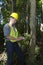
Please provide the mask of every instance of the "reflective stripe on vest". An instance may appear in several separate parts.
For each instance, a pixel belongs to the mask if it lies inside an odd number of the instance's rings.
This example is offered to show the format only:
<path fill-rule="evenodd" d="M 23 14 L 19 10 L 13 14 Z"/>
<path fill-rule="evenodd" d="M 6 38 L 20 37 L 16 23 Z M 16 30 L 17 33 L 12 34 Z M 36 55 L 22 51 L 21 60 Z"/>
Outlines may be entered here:
<path fill-rule="evenodd" d="M 11 26 L 10 36 L 14 37 L 15 38 L 19 37 L 18 36 L 18 32 L 16 28 L 15 29 L 12 27 Z M 12 42 L 16 42 L 16 40 L 9 40 Z"/>

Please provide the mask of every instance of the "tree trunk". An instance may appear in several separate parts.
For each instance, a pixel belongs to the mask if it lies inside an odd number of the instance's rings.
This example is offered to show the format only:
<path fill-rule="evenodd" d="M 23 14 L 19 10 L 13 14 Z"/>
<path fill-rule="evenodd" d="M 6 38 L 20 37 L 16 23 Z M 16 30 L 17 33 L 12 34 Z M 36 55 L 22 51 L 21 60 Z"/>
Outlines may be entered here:
<path fill-rule="evenodd" d="M 30 25 L 31 33 L 30 31 L 31 35 L 30 46 L 30 52 L 29 57 L 30 61 L 34 61 L 35 48 L 36 42 L 36 20 L 35 22 L 36 15 L 36 0 L 30 0 L 31 5 L 30 14 Z"/>
<path fill-rule="evenodd" d="M 43 21 L 43 0 L 42 1 L 42 23 Z"/>
<path fill-rule="evenodd" d="M 26 33 L 28 33 L 28 11 L 29 1 L 27 0 L 26 7 L 26 21 L 27 29 Z"/>
<path fill-rule="evenodd" d="M 16 0 L 11 0 L 11 12 L 15 12 L 16 10 Z"/>

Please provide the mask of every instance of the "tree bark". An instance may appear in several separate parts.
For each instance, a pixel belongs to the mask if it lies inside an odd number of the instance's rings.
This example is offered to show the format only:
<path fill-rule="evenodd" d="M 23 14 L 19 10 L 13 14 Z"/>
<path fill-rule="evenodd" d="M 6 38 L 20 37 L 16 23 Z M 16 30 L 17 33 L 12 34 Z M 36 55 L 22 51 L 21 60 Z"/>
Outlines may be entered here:
<path fill-rule="evenodd" d="M 42 1 L 42 24 L 43 22 L 43 0 Z"/>
<path fill-rule="evenodd" d="M 29 1 L 27 0 L 26 7 L 26 21 L 27 29 L 26 33 L 28 33 L 28 11 Z"/>
<path fill-rule="evenodd" d="M 31 33 L 30 31 L 31 35 L 30 46 L 30 50 L 29 59 L 32 61 L 34 61 L 35 47 L 36 43 L 36 20 L 35 22 L 36 14 L 36 0 L 30 0 L 31 5 L 30 12 L 30 27 Z"/>
<path fill-rule="evenodd" d="M 11 12 L 15 12 L 16 10 L 16 0 L 11 0 Z"/>

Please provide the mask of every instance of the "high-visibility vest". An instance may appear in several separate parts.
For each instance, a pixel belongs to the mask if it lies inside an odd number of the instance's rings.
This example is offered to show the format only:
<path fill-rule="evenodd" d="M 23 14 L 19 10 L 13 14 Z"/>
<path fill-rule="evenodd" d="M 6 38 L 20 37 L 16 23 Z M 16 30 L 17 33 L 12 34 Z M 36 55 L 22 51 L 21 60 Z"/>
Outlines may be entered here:
<path fill-rule="evenodd" d="M 10 36 L 14 37 L 15 38 L 19 37 L 18 36 L 18 32 L 16 28 L 10 27 L 11 31 L 10 32 Z M 9 40 L 12 42 L 16 42 L 18 40 Z"/>

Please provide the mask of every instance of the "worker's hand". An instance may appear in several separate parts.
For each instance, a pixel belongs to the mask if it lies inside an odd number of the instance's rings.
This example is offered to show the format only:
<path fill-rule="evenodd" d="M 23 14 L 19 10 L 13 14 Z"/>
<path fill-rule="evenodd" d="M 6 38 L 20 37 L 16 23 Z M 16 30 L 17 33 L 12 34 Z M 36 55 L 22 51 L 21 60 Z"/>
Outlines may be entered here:
<path fill-rule="evenodd" d="M 19 36 L 17 40 L 20 41 L 26 38 L 23 37 L 21 35 L 20 38 Z"/>
<path fill-rule="evenodd" d="M 25 37 L 22 37 L 23 40 L 25 40 Z"/>

